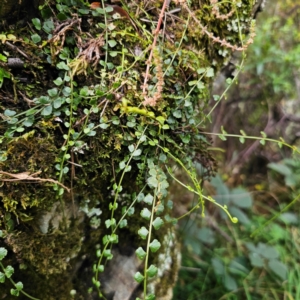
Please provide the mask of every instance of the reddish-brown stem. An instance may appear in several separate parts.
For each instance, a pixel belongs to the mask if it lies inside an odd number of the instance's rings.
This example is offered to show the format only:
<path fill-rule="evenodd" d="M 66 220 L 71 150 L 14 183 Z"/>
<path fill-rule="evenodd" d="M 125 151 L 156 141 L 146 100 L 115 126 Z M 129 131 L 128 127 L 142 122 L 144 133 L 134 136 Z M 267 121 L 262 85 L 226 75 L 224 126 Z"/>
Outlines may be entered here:
<path fill-rule="evenodd" d="M 153 42 L 151 47 L 151 51 L 149 57 L 147 61 L 147 65 L 145 77 L 143 87 L 143 94 L 145 97 L 146 93 L 146 88 L 149 75 L 149 72 L 152 59 L 153 55 L 153 51 L 156 45 L 157 40 L 160 29 L 162 22 L 165 10 L 167 6 L 169 1 L 168 0 L 164 0 L 163 6 L 160 13 L 158 21 L 157 26 L 154 32 L 154 37 Z"/>

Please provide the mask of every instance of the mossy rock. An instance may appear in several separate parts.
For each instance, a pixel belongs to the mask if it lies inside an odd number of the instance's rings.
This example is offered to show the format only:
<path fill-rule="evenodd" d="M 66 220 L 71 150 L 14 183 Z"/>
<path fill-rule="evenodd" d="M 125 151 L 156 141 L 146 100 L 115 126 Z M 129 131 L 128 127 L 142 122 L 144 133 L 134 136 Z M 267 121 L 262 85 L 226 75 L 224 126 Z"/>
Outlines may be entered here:
<path fill-rule="evenodd" d="M 252 1 L 228 2 L 216 5 L 211 1 L 171 2 L 163 18 L 161 27 L 157 28 L 162 4 L 158 2 L 130 1 L 93 9 L 82 0 L 51 0 L 37 3 L 39 9 L 26 26 L 23 21 L 12 25 L 10 18 L 0 29 L 0 83 L 1 89 L 0 162 L 1 198 L 0 213 L 3 217 L 0 224 L 5 238 L 0 244 L 10 249 L 10 254 L 6 262 L 16 267 L 20 263 L 27 266 L 27 270 L 18 270 L 15 276 L 24 282 L 26 291 L 41 299 L 70 299 L 70 289 L 77 289 L 76 299 L 99 299 L 95 290 L 89 294 L 87 290 L 92 287 L 92 266 L 96 260 L 96 247 L 111 230 L 104 221 L 123 218 L 120 207 L 128 207 L 145 184 L 144 194 L 154 195 L 158 205 L 153 206 L 152 214 L 156 214 L 160 203 L 167 205 L 167 181 L 165 164 L 174 163 L 174 157 L 189 169 L 195 160 L 202 164 L 208 176 L 214 173 L 217 165 L 209 148 L 209 140 L 202 130 L 208 120 L 205 111 L 208 105 L 210 86 L 215 75 L 229 59 L 231 50 L 246 50 L 247 40 L 242 43 L 240 39 L 249 33 L 252 14 Z M 135 206 L 134 220 L 124 232 L 120 228 L 118 248 L 129 240 L 134 248 L 143 242 L 136 232 L 142 226 L 149 226 L 149 221 L 139 215 L 146 206 L 143 201 Z M 157 231 L 154 237 L 162 241 L 170 230 L 171 224 Z M 169 282 L 170 287 L 176 279 L 176 266 Z M 14 7 L 1 8 L 2 16 Z M 166 209 L 160 216 L 167 219 L 170 212 Z M 170 256 L 176 257 L 176 250 L 172 250 Z M 162 247 L 162 251 L 168 253 L 167 247 Z M 163 298 L 162 290 L 156 292 Z M 87 275 L 83 280 L 80 273 Z M 9 291 L 9 283 L 4 287 Z"/>

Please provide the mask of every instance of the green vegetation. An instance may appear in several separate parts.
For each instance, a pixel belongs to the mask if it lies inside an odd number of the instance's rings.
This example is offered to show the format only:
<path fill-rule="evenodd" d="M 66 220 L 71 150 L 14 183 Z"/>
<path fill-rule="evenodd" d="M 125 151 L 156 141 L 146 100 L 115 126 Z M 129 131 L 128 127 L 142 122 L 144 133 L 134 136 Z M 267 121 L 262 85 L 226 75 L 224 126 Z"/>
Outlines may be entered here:
<path fill-rule="evenodd" d="M 182 222 L 183 259 L 178 281 L 174 291 L 174 299 L 229 299 L 245 299 L 249 300 L 262 299 L 298 299 L 300 291 L 298 287 L 299 275 L 299 199 L 300 195 L 299 178 L 299 142 L 296 134 L 299 129 L 297 121 L 297 106 L 299 94 L 297 89 L 299 52 L 298 12 L 294 3 L 290 1 L 277 1 L 272 8 L 267 8 L 259 23 L 255 43 L 249 48 L 248 57 L 238 83 L 228 93 L 228 105 L 224 105 L 221 111 L 225 111 L 226 115 L 222 115 L 217 109 L 215 121 L 221 120 L 226 132 L 221 126 L 221 135 L 215 132 L 224 142 L 215 144 L 227 154 L 222 157 L 224 162 L 220 169 L 223 175 L 214 177 L 206 188 L 216 201 L 223 205 L 227 205 L 230 213 L 239 219 L 239 223 L 235 225 L 229 222 L 227 216 L 220 211 L 216 212 L 208 206 L 206 218 L 201 220 L 197 214 L 191 215 L 190 219 Z M 281 148 L 280 139 L 277 148 L 265 143 L 266 133 L 269 140 L 280 135 L 286 138 L 291 147 L 292 152 L 286 147 Z M 235 118 L 229 119 L 227 115 L 235 115 Z M 261 134 L 261 138 L 253 138 Z"/>

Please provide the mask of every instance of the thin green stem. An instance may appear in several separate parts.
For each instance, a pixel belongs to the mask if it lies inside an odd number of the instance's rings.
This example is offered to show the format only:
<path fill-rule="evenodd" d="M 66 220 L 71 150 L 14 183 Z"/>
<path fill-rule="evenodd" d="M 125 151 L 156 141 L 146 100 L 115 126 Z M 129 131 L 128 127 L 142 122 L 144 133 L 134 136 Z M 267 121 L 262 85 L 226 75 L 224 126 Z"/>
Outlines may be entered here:
<path fill-rule="evenodd" d="M 154 211 L 156 202 L 156 196 L 158 193 L 159 188 L 157 187 L 154 192 L 154 196 L 153 198 L 151 215 L 149 225 L 149 230 L 148 234 L 146 250 L 146 254 L 144 268 L 144 278 L 143 287 L 144 297 L 146 297 L 147 293 L 147 273 L 149 257 L 150 250 L 149 252 L 151 239 L 152 231 L 152 227 L 154 215 Z"/>

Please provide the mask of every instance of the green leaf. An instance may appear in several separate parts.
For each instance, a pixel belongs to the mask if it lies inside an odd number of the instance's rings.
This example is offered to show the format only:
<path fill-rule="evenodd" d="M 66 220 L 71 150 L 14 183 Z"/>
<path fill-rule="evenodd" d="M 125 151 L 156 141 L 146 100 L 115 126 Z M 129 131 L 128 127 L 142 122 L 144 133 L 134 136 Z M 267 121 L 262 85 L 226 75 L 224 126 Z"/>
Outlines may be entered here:
<path fill-rule="evenodd" d="M 291 224 L 296 224 L 294 225 L 298 224 L 299 221 L 298 214 L 290 212 L 284 212 L 286 213 L 282 213 L 279 218 L 282 221 L 286 224 L 290 225 Z"/>
<path fill-rule="evenodd" d="M 15 285 L 16 289 L 20 291 L 23 289 L 23 283 L 21 282 L 17 282 Z"/>
<path fill-rule="evenodd" d="M 41 30 L 41 28 L 42 28 L 40 19 L 36 18 L 35 18 L 31 20 L 32 22 L 32 23 L 37 30 Z"/>
<path fill-rule="evenodd" d="M 279 261 L 275 259 L 274 260 L 270 260 L 268 263 L 268 267 L 278 276 L 283 280 L 286 280 L 288 276 L 288 270 L 286 265 Z"/>
<path fill-rule="evenodd" d="M 0 272 L 0 283 L 4 283 L 5 282 L 5 278 L 6 278 L 4 273 Z"/>
<path fill-rule="evenodd" d="M 176 118 L 181 118 L 182 116 L 182 114 L 181 110 L 177 110 L 173 111 L 172 115 Z"/>
<path fill-rule="evenodd" d="M 136 149 L 132 154 L 132 156 L 140 156 L 142 152 L 142 150 L 140 149 Z"/>
<path fill-rule="evenodd" d="M 138 232 L 139 236 L 143 239 L 146 239 L 147 236 L 149 231 L 143 226 L 143 227 L 138 230 Z"/>
<path fill-rule="evenodd" d="M 107 129 L 109 126 L 109 124 L 105 123 L 103 123 L 98 126 L 103 129 Z"/>
<path fill-rule="evenodd" d="M 151 211 L 149 209 L 145 208 L 141 211 L 141 215 L 144 219 L 149 220 L 151 216 Z"/>
<path fill-rule="evenodd" d="M 218 136 L 221 140 L 226 141 L 227 139 L 224 135 L 220 134 L 218 134 Z"/>
<path fill-rule="evenodd" d="M 148 178 L 147 181 L 148 185 L 152 188 L 154 188 L 158 187 L 158 181 L 156 177 L 152 176 Z"/>
<path fill-rule="evenodd" d="M 254 252 L 255 253 L 250 253 L 249 256 L 250 261 L 252 266 L 257 267 L 263 267 L 264 265 L 264 261 L 260 255 L 259 254 Z"/>
<path fill-rule="evenodd" d="M 190 142 L 191 136 L 192 135 L 186 134 L 181 134 L 179 135 L 183 143 L 188 144 Z"/>
<path fill-rule="evenodd" d="M 198 71 L 197 72 L 199 75 L 204 73 L 206 70 L 205 68 L 200 68 L 196 70 Z"/>
<path fill-rule="evenodd" d="M 155 229 L 157 230 L 162 226 L 164 222 L 160 217 L 156 217 L 156 218 L 153 222 L 152 224 Z"/>
<path fill-rule="evenodd" d="M 125 161 L 121 161 L 119 164 L 120 171 L 121 170 L 123 170 L 124 169 L 126 165 Z"/>
<path fill-rule="evenodd" d="M 126 167 L 124 171 L 126 172 L 130 172 L 132 168 L 131 165 L 130 165 L 126 166 Z"/>
<path fill-rule="evenodd" d="M 36 44 L 40 42 L 41 41 L 41 37 L 37 34 L 35 34 L 31 35 L 31 37 L 32 41 Z"/>
<path fill-rule="evenodd" d="M 4 54 L 3 56 L 0 52 L 0 61 L 5 62 L 7 62 L 7 58 Z M 0 68 L 0 72 L 5 69 Z"/>
<path fill-rule="evenodd" d="M 242 276 L 246 276 L 249 274 L 250 270 L 246 267 L 247 265 L 246 260 L 245 262 L 243 258 L 235 257 L 230 263 L 228 267 L 228 271 L 232 274 L 236 274 Z"/>
<path fill-rule="evenodd" d="M 240 187 L 232 190 L 231 192 L 233 195 L 231 202 L 235 205 L 241 208 L 251 208 L 253 203 L 253 201 L 251 195 L 244 189 Z"/>
<path fill-rule="evenodd" d="M 0 261 L 7 255 L 7 251 L 4 247 L 0 247 Z"/>
<path fill-rule="evenodd" d="M 46 21 L 45 21 L 43 25 L 43 29 L 46 33 L 50 34 L 54 29 L 54 24 L 52 20 L 48 20 Z"/>
<path fill-rule="evenodd" d="M 49 89 L 47 92 L 50 97 L 54 97 L 57 96 L 58 92 L 58 89 L 56 88 L 51 88 L 53 89 Z"/>
<path fill-rule="evenodd" d="M 115 47 L 117 43 L 115 40 L 108 40 L 108 43 L 111 48 Z"/>
<path fill-rule="evenodd" d="M 146 204 L 151 205 L 152 205 L 153 201 L 153 199 L 154 199 L 152 195 L 148 193 L 145 197 L 142 198 L 142 199 Z"/>
<path fill-rule="evenodd" d="M 80 9 L 77 11 L 81 14 L 85 15 L 89 14 L 90 11 L 87 9 Z"/>
<path fill-rule="evenodd" d="M 59 86 L 63 84 L 63 81 L 61 77 L 58 77 L 57 79 L 53 81 L 55 84 L 55 85 Z"/>
<path fill-rule="evenodd" d="M 57 19 L 61 21 L 64 21 L 68 19 L 68 16 L 66 14 L 62 13 L 58 13 L 57 15 Z"/>
<path fill-rule="evenodd" d="M 109 219 L 105 221 L 106 228 L 108 228 L 112 226 L 115 226 L 116 222 L 114 218 L 113 219 Z"/>
<path fill-rule="evenodd" d="M 9 278 L 13 275 L 14 271 L 14 268 L 12 266 L 8 265 L 5 269 L 5 274 L 7 278 Z"/>
<path fill-rule="evenodd" d="M 155 300 L 156 298 L 157 297 L 153 294 L 150 294 L 146 296 L 145 300 Z"/>
<path fill-rule="evenodd" d="M 266 142 L 264 139 L 261 139 L 260 142 L 260 144 L 264 146 Z"/>
<path fill-rule="evenodd" d="M 161 246 L 161 243 L 156 239 L 155 239 L 150 243 L 149 247 L 150 245 L 150 248 L 151 252 L 155 252 L 158 251 Z"/>
<path fill-rule="evenodd" d="M 15 115 L 17 113 L 14 111 L 9 109 L 5 109 L 4 114 L 5 116 L 10 117 Z"/>
<path fill-rule="evenodd" d="M 150 266 L 147 270 L 146 272 L 147 274 L 150 278 L 154 277 L 157 273 L 158 272 L 158 268 L 156 266 L 152 265 L 150 265 Z"/>
<path fill-rule="evenodd" d="M 279 257 L 279 253 L 278 252 L 275 248 L 264 243 L 262 243 L 260 242 L 257 247 L 256 250 L 260 255 L 266 259 L 275 259 Z"/>
<path fill-rule="evenodd" d="M 144 280 L 144 276 L 139 272 L 137 272 L 136 274 L 135 272 L 134 279 L 139 283 L 140 283 Z"/>
<path fill-rule="evenodd" d="M 140 248 L 136 249 L 135 254 L 136 252 L 137 257 L 141 260 L 142 260 L 146 257 L 146 253 L 143 249 L 142 247 L 138 247 Z"/>
<path fill-rule="evenodd" d="M 134 151 L 135 147 L 132 143 L 131 145 L 128 146 L 129 151 L 132 153 Z"/>
<path fill-rule="evenodd" d="M 11 289 L 10 291 L 11 295 L 15 296 L 19 296 L 19 290 L 17 289 Z"/>
<path fill-rule="evenodd" d="M 224 263 L 218 258 L 215 257 L 211 259 L 212 266 L 215 273 L 215 274 L 219 275 L 223 275 L 225 272 L 225 270 Z"/>
<path fill-rule="evenodd" d="M 60 108 L 63 103 L 63 99 L 61 98 L 56 98 L 58 99 L 54 100 L 53 105 L 54 108 L 56 109 Z"/>
<path fill-rule="evenodd" d="M 245 214 L 242 210 L 237 207 L 231 206 L 229 210 L 229 212 L 230 212 L 232 216 L 236 217 L 242 224 L 247 225 L 251 223 L 250 219 L 248 218 L 247 214 Z"/>
<path fill-rule="evenodd" d="M 224 286 L 230 291 L 236 290 L 238 287 L 236 280 L 230 275 L 226 272 L 224 278 Z"/>
<path fill-rule="evenodd" d="M 42 104 L 49 104 L 50 100 L 51 99 L 47 96 L 42 96 L 38 98 L 37 101 L 38 102 Z"/>
<path fill-rule="evenodd" d="M 104 273 L 104 265 L 99 265 L 97 269 L 98 269 L 98 271 L 102 273 L 103 271 Z"/>
<path fill-rule="evenodd" d="M 286 164 L 278 163 L 270 163 L 268 164 L 268 168 L 269 168 L 275 171 L 284 176 L 289 176 L 293 174 L 293 173 L 292 169 L 285 165 Z"/>
<path fill-rule="evenodd" d="M 124 219 L 119 223 L 119 227 L 122 228 L 126 227 L 128 224 L 127 220 L 125 219 Z"/>
<path fill-rule="evenodd" d="M 103 251 L 103 256 L 107 258 L 111 257 L 112 255 L 111 250 L 109 249 L 107 249 Z"/>
<path fill-rule="evenodd" d="M 62 62 L 59 62 L 56 66 L 58 69 L 63 70 L 69 70 L 69 68 L 67 64 L 65 62 L 61 61 Z"/>
<path fill-rule="evenodd" d="M 214 75 L 214 69 L 212 68 L 208 68 L 206 71 L 206 72 L 205 76 L 208 77 L 213 77 Z"/>
<path fill-rule="evenodd" d="M 18 127 L 16 130 L 16 132 L 23 132 L 25 129 L 22 127 Z"/>
<path fill-rule="evenodd" d="M 41 110 L 41 115 L 46 116 L 47 116 L 51 115 L 52 111 L 52 105 L 47 105 L 47 107 L 46 105 L 42 111 Z"/>
<path fill-rule="evenodd" d="M 23 126 L 28 127 L 32 126 L 34 122 L 34 116 L 30 116 L 30 117 L 25 118 L 22 124 Z"/>

